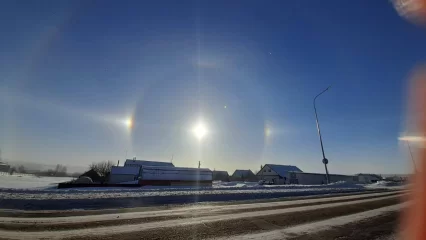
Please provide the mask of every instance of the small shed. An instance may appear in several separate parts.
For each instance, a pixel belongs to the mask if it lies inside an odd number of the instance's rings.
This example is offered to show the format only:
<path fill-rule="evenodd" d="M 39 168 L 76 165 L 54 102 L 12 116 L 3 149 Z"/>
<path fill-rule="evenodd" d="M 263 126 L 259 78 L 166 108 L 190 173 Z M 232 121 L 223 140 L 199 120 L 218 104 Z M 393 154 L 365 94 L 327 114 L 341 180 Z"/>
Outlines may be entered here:
<path fill-rule="evenodd" d="M 258 180 L 255 174 L 250 170 L 241 170 L 237 169 L 232 175 L 230 178 L 231 181 L 242 181 L 253 182 L 257 182 Z"/>
<path fill-rule="evenodd" d="M 212 175 L 213 181 L 217 181 L 228 182 L 230 181 L 230 177 L 227 171 L 220 171 L 214 170 L 212 173 Z"/>
<path fill-rule="evenodd" d="M 82 177 L 88 177 L 94 182 L 99 182 L 103 181 L 103 179 L 98 172 L 92 169 L 88 171 L 79 176 L 79 178 Z"/>

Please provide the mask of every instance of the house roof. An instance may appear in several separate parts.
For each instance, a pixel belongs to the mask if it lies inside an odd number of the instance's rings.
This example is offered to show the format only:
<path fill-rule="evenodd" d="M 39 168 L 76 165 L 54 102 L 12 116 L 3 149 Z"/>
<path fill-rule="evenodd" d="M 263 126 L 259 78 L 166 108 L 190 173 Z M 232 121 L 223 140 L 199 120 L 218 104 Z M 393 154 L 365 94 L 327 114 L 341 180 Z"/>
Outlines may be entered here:
<path fill-rule="evenodd" d="M 236 176 L 240 177 L 244 176 L 253 175 L 255 174 L 250 170 L 237 170 L 239 169 L 235 170 L 235 171 L 232 176 L 236 177 Z"/>
<path fill-rule="evenodd" d="M 264 165 L 267 166 L 270 168 L 279 175 L 282 176 L 283 176 L 288 172 L 303 172 L 298 167 L 291 165 L 283 165 L 269 164 Z"/>
<path fill-rule="evenodd" d="M 140 170 L 140 166 L 112 166 L 111 170 L 111 174 L 121 174 L 134 175 L 138 175 Z"/>
<path fill-rule="evenodd" d="M 358 176 L 366 176 L 375 177 L 379 179 L 383 179 L 382 178 L 381 176 L 377 174 L 364 173 L 355 174 Z"/>
<path fill-rule="evenodd" d="M 80 176 L 80 177 L 84 176 L 89 177 L 94 181 L 98 181 L 101 177 L 99 173 L 93 169 L 91 169 L 87 171 L 81 175 Z"/>
<path fill-rule="evenodd" d="M 168 162 L 148 161 L 146 160 L 140 160 L 126 159 L 124 166 L 129 165 L 147 166 L 159 166 L 170 167 L 174 167 L 174 165 L 172 163 Z"/>

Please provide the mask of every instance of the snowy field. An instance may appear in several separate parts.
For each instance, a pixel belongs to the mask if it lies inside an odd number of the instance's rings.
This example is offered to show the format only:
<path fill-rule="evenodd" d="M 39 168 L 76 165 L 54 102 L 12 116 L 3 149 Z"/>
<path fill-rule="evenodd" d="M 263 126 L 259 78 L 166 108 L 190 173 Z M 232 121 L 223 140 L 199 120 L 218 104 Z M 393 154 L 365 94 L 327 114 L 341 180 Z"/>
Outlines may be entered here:
<path fill-rule="evenodd" d="M 0 188 L 24 189 L 34 189 L 39 188 L 43 189 L 52 188 L 56 188 L 58 183 L 72 180 L 74 178 L 66 177 L 37 177 L 33 175 L 22 175 L 17 174 L 13 175 L 0 175 Z"/>
<path fill-rule="evenodd" d="M 375 190 L 398 190 L 404 188 L 388 182 L 381 182 L 374 184 L 353 184 L 341 182 L 324 185 L 260 185 L 256 183 L 242 182 L 214 182 L 213 187 L 173 187 L 151 186 L 136 188 L 132 187 L 126 188 L 82 188 L 56 189 L 57 183 L 71 180 L 68 178 L 40 177 L 30 176 L 0 176 L 0 208 L 17 209 L 45 209 L 95 209 L 102 208 L 135 207 L 152 205 L 223 201 L 229 201 L 263 199 L 286 197 L 322 195 L 361 192 Z"/>

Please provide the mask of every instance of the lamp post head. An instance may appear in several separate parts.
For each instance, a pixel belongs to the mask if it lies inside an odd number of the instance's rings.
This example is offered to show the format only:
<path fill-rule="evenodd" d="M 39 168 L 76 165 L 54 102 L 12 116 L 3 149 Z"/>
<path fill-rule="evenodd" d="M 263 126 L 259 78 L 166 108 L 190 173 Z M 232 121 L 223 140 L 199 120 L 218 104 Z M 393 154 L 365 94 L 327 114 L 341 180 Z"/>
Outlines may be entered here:
<path fill-rule="evenodd" d="M 323 164 L 327 165 L 328 164 L 328 160 L 329 159 L 325 158 L 322 160 Z"/>

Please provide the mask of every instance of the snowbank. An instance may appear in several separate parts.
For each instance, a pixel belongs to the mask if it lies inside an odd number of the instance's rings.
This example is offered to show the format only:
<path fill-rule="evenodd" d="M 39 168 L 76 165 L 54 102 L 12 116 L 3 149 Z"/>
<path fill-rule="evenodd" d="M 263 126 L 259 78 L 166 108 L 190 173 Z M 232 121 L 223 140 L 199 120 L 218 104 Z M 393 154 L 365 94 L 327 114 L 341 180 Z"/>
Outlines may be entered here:
<path fill-rule="evenodd" d="M 379 181 L 377 182 L 372 184 L 368 184 L 364 186 L 368 189 L 382 189 L 397 190 L 406 188 L 407 186 L 406 184 L 398 182 L 383 181 Z"/>
<path fill-rule="evenodd" d="M 6 183 L 0 179 L 0 208 L 7 209 L 48 210 L 75 209 L 94 209 L 109 208 L 132 207 L 168 204 L 176 204 L 200 202 L 234 201 L 242 200 L 265 199 L 287 197 L 361 192 L 370 190 L 385 189 L 391 189 L 395 186 L 383 186 L 384 184 L 378 184 L 374 187 L 368 185 L 339 182 L 326 185 L 261 185 L 251 182 L 214 182 L 212 187 L 155 186 L 135 187 L 124 188 L 120 187 L 100 188 L 101 187 L 86 188 L 54 189 L 55 183 L 67 180 L 63 178 L 53 178 L 49 177 L 45 178 L 30 177 L 21 179 L 8 177 Z M 8 188 L 3 187 L 7 185 Z"/>

